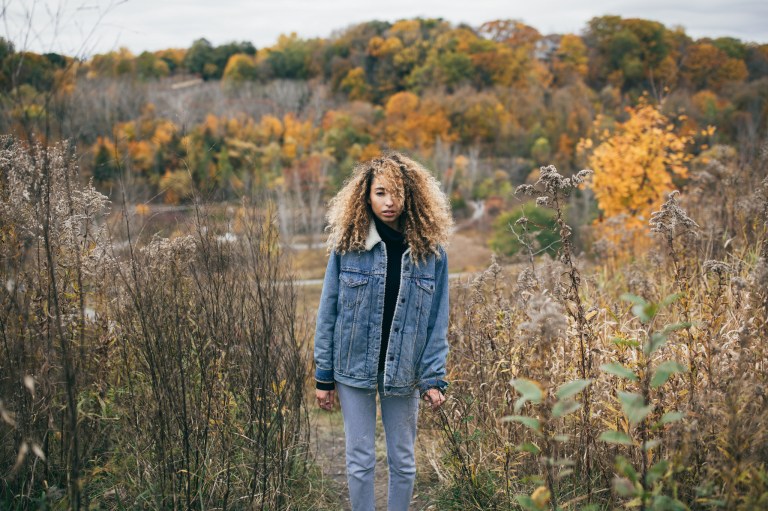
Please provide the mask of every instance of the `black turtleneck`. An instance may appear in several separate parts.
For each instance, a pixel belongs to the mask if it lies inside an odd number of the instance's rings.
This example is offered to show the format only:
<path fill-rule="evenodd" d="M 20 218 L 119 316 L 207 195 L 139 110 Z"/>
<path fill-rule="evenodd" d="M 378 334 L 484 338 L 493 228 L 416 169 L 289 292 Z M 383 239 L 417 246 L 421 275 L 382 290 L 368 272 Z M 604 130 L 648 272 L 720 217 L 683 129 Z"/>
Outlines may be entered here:
<path fill-rule="evenodd" d="M 378 367 L 379 371 L 383 371 L 386 363 L 386 355 L 391 326 L 399 293 L 402 257 L 407 247 L 404 236 L 402 233 L 388 226 L 374 215 L 375 226 L 386 247 L 386 259 L 387 263 L 386 272 L 381 344 Z"/>

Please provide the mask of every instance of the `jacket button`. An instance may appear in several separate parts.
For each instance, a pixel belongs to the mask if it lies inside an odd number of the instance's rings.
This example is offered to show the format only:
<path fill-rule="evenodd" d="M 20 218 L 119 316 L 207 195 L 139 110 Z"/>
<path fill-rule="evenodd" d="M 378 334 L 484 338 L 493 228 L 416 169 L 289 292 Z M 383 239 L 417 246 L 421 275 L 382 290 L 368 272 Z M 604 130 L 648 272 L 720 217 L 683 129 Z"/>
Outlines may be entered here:
<path fill-rule="evenodd" d="M 399 332 L 399 328 L 396 328 L 395 327 L 394 332 L 397 333 Z"/>
<path fill-rule="evenodd" d="M 405 299 L 404 298 L 400 300 L 400 303 L 405 303 Z"/>
<path fill-rule="evenodd" d="M 394 361 L 394 357 L 391 356 L 387 359 L 390 361 Z"/>

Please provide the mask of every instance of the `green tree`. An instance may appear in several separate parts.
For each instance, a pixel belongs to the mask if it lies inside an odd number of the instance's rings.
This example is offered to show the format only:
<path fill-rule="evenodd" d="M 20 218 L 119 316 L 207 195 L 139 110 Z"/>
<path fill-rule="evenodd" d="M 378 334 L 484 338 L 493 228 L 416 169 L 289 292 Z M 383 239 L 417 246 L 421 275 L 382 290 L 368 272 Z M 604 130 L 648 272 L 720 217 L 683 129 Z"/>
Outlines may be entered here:
<path fill-rule="evenodd" d="M 554 256 L 558 249 L 560 244 L 559 230 L 552 210 L 537 207 L 530 203 L 516 210 L 503 213 L 497 217 L 493 224 L 493 234 L 489 242 L 492 249 L 499 253 L 506 255 L 515 255 L 528 244 L 535 253 L 542 251 Z"/>
<path fill-rule="evenodd" d="M 310 77 L 310 57 L 312 53 L 312 49 L 309 41 L 301 39 L 294 33 L 289 36 L 281 35 L 276 46 L 268 50 L 266 61 L 271 69 L 273 78 L 298 79 L 306 79 Z"/>
<path fill-rule="evenodd" d="M 589 20 L 584 39 L 590 50 L 589 77 L 594 86 L 601 87 L 609 83 L 627 90 L 654 87 L 658 89 L 661 84 L 671 84 L 676 74 L 675 64 L 671 56 L 673 37 L 660 22 L 638 19 L 623 19 L 618 16 L 602 16 Z"/>
<path fill-rule="evenodd" d="M 155 79 L 170 75 L 170 69 L 167 63 L 156 55 L 150 52 L 144 51 L 136 58 L 135 65 L 135 69 L 138 79 Z"/>
<path fill-rule="evenodd" d="M 191 73 L 200 75 L 203 79 L 208 79 L 212 76 L 205 74 L 206 64 L 213 64 L 214 53 L 214 49 L 210 42 L 205 37 L 195 41 L 187 52 L 184 58 L 184 67 Z"/>
<path fill-rule="evenodd" d="M 93 178 L 96 183 L 102 185 L 110 184 L 119 174 L 119 168 L 115 161 L 115 148 L 111 141 L 100 138 L 97 144 L 96 152 L 94 157 L 93 172 Z"/>

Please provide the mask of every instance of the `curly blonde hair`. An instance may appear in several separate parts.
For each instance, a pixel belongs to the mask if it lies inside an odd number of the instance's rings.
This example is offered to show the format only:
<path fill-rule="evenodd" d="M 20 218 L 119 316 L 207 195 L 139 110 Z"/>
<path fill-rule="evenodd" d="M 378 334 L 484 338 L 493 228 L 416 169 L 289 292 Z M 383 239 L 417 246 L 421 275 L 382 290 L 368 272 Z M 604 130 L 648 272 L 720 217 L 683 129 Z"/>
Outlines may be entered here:
<path fill-rule="evenodd" d="M 376 176 L 386 181 L 387 186 L 404 205 L 400 218 L 404 229 L 404 236 L 410 248 L 412 262 L 423 261 L 430 252 L 439 256 L 439 246 L 446 244 L 453 223 L 448 200 L 436 179 L 419 163 L 397 152 L 388 152 L 381 157 L 356 165 L 353 173 L 330 203 L 327 216 L 329 236 L 328 241 L 329 249 L 342 253 L 364 250 L 373 213 L 368 200 L 373 180 Z"/>

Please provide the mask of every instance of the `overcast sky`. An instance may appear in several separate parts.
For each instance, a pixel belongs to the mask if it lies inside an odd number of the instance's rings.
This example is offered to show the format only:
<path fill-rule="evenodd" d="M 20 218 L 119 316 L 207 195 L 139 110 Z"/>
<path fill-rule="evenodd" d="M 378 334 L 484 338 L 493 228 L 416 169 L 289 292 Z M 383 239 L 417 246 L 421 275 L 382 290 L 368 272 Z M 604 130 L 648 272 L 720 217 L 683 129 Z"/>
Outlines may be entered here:
<path fill-rule="evenodd" d="M 728 36 L 759 43 L 768 43 L 768 0 L 620 0 L 540 0 L 536 1 L 486 0 L 192 0 L 0 0 L 3 33 L 20 49 L 84 56 L 125 47 L 136 53 L 167 48 L 188 48 L 195 39 L 205 37 L 215 45 L 233 41 L 250 41 L 258 48 L 274 44 L 280 34 L 295 32 L 302 37 L 325 37 L 352 24 L 376 19 L 392 21 L 415 17 L 441 17 L 454 23 L 465 22 L 475 26 L 494 19 L 518 19 L 544 33 L 581 33 L 590 18 L 608 14 L 657 20 L 669 27 L 682 26 L 693 38 Z"/>

